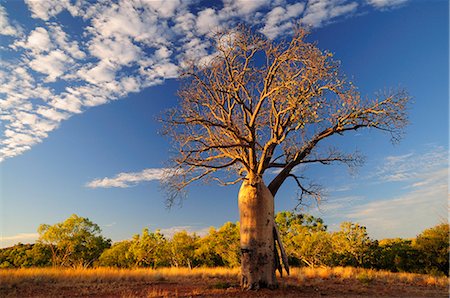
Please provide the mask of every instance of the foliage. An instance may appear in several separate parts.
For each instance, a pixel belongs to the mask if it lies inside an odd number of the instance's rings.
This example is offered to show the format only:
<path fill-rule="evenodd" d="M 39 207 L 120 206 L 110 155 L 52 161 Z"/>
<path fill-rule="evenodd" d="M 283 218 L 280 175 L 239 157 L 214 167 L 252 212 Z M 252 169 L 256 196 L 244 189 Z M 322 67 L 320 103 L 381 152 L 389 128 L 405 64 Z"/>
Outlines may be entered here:
<path fill-rule="evenodd" d="M 368 235 L 365 227 L 356 223 L 344 222 L 340 226 L 340 231 L 332 234 L 333 254 L 333 265 L 340 266 L 366 267 L 370 263 L 371 251 L 379 245 L 370 239 Z"/>
<path fill-rule="evenodd" d="M 218 266 L 235 267 L 239 266 L 240 262 L 239 223 L 235 224 L 230 222 L 227 222 L 218 230 L 212 227 L 207 235 L 199 240 L 199 246 L 196 252 L 197 257 L 204 266 Z"/>
<path fill-rule="evenodd" d="M 199 238 L 196 234 L 190 235 L 185 231 L 181 231 L 174 234 L 171 240 L 169 245 L 170 249 L 170 261 L 171 265 L 177 267 L 182 266 L 186 266 L 191 268 L 196 264 L 195 251 L 198 246 L 198 240 Z"/>
<path fill-rule="evenodd" d="M 38 243 L 36 244 L 24 244 L 20 243 L 11 247 L 0 250 L 0 268 L 16 268 L 39 267 L 43 267 L 51 265 L 51 251 L 49 246 Z"/>
<path fill-rule="evenodd" d="M 379 242 L 379 257 L 377 265 L 378 268 L 381 268 L 395 272 L 420 272 L 420 265 L 418 260 L 422 259 L 420 258 L 419 251 L 412 246 L 412 240 L 397 238 L 393 239 L 384 239 Z"/>
<path fill-rule="evenodd" d="M 287 211 L 277 213 L 275 220 L 279 228 L 281 238 L 285 246 L 286 252 L 289 258 L 291 264 L 298 265 L 319 266 L 328 264 L 331 256 L 332 250 L 330 235 L 326 232 L 327 226 L 323 224 L 323 220 L 307 214 L 298 214 Z"/>
<path fill-rule="evenodd" d="M 87 267 L 92 265 L 94 261 L 98 259 L 104 249 L 110 247 L 110 240 L 101 236 L 101 230 L 99 226 L 88 219 L 73 214 L 63 222 L 52 225 L 43 224 L 38 227 L 39 238 L 38 242 L 49 245 L 52 253 L 52 264 L 58 266 L 78 266 Z"/>
<path fill-rule="evenodd" d="M 413 247 L 417 249 L 421 255 L 422 265 L 427 273 L 443 273 L 449 276 L 449 255 L 450 251 L 449 246 L 449 223 L 443 223 L 424 231 L 414 240 Z"/>
<path fill-rule="evenodd" d="M 62 255 L 53 256 L 53 253 L 67 253 L 66 261 L 60 266 L 75 266 L 91 264 L 98 266 L 125 268 L 145 267 L 149 268 L 174 267 L 238 267 L 240 262 L 239 223 L 228 222 L 218 229 L 211 228 L 208 234 L 202 237 L 182 231 L 174 234 L 172 238 L 167 238 L 158 230 L 151 232 L 147 229 L 143 229 L 142 234 L 135 235 L 132 239 L 119 242 L 109 247 L 109 242 L 95 232 L 99 232 L 98 226 L 86 219 L 72 216 L 68 225 L 67 221 L 53 226 L 59 228 L 59 242 L 45 244 L 42 240 L 35 244 L 18 244 L 8 248 L 0 249 L 0 268 L 14 268 L 43 267 L 55 265 L 55 260 L 62 260 Z M 334 266 L 348 266 L 381 269 L 397 272 L 406 272 L 429 273 L 437 275 L 448 275 L 449 231 L 449 224 L 441 224 L 424 231 L 414 239 L 386 239 L 377 241 L 370 238 L 365 227 L 355 223 L 343 222 L 338 232 L 329 232 L 322 219 L 306 214 L 285 211 L 277 214 L 275 219 L 291 265 L 310 267 Z M 93 246 L 96 242 L 89 238 L 97 238 L 101 245 Z M 80 235 L 90 235 L 81 242 Z M 45 232 L 56 230 L 47 228 Z"/>
<path fill-rule="evenodd" d="M 122 268 L 129 268 L 133 267 L 136 263 L 136 259 L 130 249 L 133 241 L 122 241 L 113 244 L 110 248 L 103 251 L 98 260 L 97 265 L 102 266 Z"/>
<path fill-rule="evenodd" d="M 134 260 L 134 267 L 150 267 L 155 268 L 159 266 L 168 264 L 167 241 L 164 236 L 158 230 L 151 234 L 148 229 L 144 228 L 141 235 L 135 235 L 132 240 L 130 245 L 129 250 Z"/>

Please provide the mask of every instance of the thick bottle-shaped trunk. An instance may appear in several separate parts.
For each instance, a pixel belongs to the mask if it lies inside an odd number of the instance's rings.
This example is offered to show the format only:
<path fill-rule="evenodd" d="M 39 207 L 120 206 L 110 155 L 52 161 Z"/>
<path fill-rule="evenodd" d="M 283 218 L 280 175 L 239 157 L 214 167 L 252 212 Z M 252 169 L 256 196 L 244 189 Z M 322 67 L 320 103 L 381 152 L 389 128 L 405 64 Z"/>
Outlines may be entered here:
<path fill-rule="evenodd" d="M 248 181 L 244 181 L 239 192 L 240 230 L 240 242 L 242 254 L 241 263 L 241 286 L 245 289 L 257 289 L 266 287 L 271 288 L 276 287 L 276 281 L 275 272 L 276 268 L 274 250 L 274 235 L 273 231 L 274 225 L 274 199 L 271 193 L 262 181 L 251 185 Z"/>

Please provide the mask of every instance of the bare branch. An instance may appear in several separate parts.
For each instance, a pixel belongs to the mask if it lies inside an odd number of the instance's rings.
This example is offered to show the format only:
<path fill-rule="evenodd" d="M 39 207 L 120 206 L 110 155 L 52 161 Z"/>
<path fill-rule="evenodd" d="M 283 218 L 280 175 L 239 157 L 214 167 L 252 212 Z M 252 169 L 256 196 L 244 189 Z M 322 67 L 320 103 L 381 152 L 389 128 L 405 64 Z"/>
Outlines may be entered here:
<path fill-rule="evenodd" d="M 205 178 L 218 171 L 230 170 L 236 174 L 230 181 L 240 181 L 240 173 L 246 172 L 246 179 L 260 181 L 268 168 L 282 169 L 268 186 L 274 196 L 296 166 L 303 164 L 321 164 L 342 163 L 355 168 L 363 161 L 358 155 L 333 152 L 324 153 L 320 148 L 321 140 L 344 135 L 348 132 L 365 128 L 378 130 L 389 134 L 393 142 L 400 140 L 407 122 L 407 108 L 410 98 L 404 90 L 389 90 L 376 94 L 374 99 L 363 99 L 356 88 L 339 70 L 340 64 L 329 52 L 320 50 L 316 44 L 305 41 L 308 31 L 299 27 L 289 41 L 278 43 L 267 39 L 261 34 L 243 25 L 234 29 L 217 33 L 213 39 L 217 53 L 208 65 L 192 64 L 190 68 L 182 77 L 183 84 L 179 91 L 180 106 L 167 112 L 164 118 L 164 133 L 173 139 L 176 155 L 173 159 L 173 166 L 182 170 L 178 182 L 171 185 L 179 191 L 192 182 Z M 299 184 L 299 188 L 305 195 L 310 193 Z"/>

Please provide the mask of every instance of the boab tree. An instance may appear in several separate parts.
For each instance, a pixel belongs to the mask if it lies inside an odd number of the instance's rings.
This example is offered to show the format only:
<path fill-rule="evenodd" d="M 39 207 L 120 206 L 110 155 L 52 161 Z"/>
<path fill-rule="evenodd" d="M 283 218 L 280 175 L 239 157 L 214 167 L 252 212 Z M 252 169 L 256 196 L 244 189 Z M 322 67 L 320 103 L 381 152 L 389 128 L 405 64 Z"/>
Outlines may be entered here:
<path fill-rule="evenodd" d="M 306 41 L 307 31 L 298 27 L 290 41 L 277 43 L 248 28 L 241 26 L 216 35 L 214 39 L 216 52 L 207 64 L 200 65 L 194 63 L 182 78 L 184 83 L 179 91 L 180 106 L 168 111 L 164 117 L 165 132 L 173 139 L 177 154 L 174 160 L 176 168 L 166 182 L 169 189 L 169 203 L 189 184 L 200 179 L 212 178 L 223 184 L 242 183 L 238 197 L 240 215 L 241 267 L 241 286 L 247 289 L 276 286 L 275 270 L 281 270 L 280 262 L 289 270 L 286 259 L 279 260 L 278 248 L 283 256 L 283 248 L 274 223 L 274 196 L 289 176 L 294 179 L 303 194 L 317 197 L 321 195 L 313 188 L 309 188 L 294 170 L 297 166 L 308 163 L 322 163 L 343 162 L 351 165 L 358 162 L 357 155 L 341 153 L 335 149 L 325 150 L 317 146 L 325 139 L 363 128 L 373 128 L 389 132 L 394 140 L 398 139 L 407 121 L 405 110 L 409 97 L 404 91 L 389 91 L 370 100 L 363 100 L 356 88 L 339 71 L 339 62 L 334 60 L 331 53 L 320 50 L 317 45 Z M 277 173 L 268 186 L 263 179 L 265 173 Z M 236 177 L 220 174 L 221 170 L 227 170 Z M 278 171 L 267 171 L 274 168 Z"/>

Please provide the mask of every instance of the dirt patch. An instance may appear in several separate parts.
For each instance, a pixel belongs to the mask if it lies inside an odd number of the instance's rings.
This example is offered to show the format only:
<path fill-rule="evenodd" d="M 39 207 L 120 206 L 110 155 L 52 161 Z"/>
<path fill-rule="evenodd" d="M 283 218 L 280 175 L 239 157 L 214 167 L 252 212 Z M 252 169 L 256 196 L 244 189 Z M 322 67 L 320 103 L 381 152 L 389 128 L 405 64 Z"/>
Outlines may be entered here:
<path fill-rule="evenodd" d="M 120 279 L 88 279 L 84 280 L 79 278 L 49 278 L 42 276 L 22 279 L 18 278 L 0 282 L 0 297 L 271 297 L 405 297 L 448 297 L 448 285 L 436 284 L 431 285 L 414 280 L 408 281 L 396 280 L 343 278 L 336 276 L 330 276 L 325 278 L 315 277 L 310 278 L 295 276 L 279 279 L 279 288 L 275 290 L 242 291 L 239 286 L 237 276 L 188 276 L 161 278 L 155 280 L 135 279 L 122 275 Z"/>

